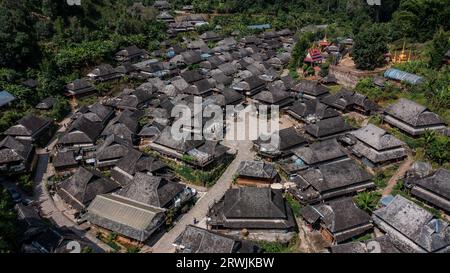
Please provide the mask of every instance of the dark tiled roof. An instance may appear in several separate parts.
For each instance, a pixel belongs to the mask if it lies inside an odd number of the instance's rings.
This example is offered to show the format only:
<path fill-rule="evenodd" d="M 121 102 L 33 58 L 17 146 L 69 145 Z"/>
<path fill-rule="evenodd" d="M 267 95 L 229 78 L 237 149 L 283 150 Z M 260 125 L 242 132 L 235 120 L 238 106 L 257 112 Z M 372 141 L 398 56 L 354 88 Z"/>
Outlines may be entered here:
<path fill-rule="evenodd" d="M 179 183 L 175 182 L 169 181 L 161 177 L 149 175 L 148 174 L 137 172 L 131 182 L 118 192 L 118 194 L 133 200 L 149 205 L 157 207 L 165 207 L 180 193 L 184 190 L 185 186 Z"/>
<path fill-rule="evenodd" d="M 273 165 L 262 161 L 242 161 L 239 166 L 237 172 L 237 174 L 240 176 L 257 178 L 268 179 L 274 179 L 278 174 L 276 170 Z"/>

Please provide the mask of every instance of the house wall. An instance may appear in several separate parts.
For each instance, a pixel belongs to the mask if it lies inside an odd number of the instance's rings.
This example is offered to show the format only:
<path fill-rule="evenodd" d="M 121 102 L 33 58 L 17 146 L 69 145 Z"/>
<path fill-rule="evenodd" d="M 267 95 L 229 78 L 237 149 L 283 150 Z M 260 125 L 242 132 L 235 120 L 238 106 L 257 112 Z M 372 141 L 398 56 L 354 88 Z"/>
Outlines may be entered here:
<path fill-rule="evenodd" d="M 334 240 L 334 238 L 331 232 L 325 228 L 321 227 L 320 229 L 320 233 L 323 239 L 330 244 L 333 244 Z"/>
<path fill-rule="evenodd" d="M 237 184 L 240 185 L 250 186 L 263 187 L 269 187 L 270 185 L 273 181 L 269 180 L 255 179 L 238 177 L 236 181 Z"/>

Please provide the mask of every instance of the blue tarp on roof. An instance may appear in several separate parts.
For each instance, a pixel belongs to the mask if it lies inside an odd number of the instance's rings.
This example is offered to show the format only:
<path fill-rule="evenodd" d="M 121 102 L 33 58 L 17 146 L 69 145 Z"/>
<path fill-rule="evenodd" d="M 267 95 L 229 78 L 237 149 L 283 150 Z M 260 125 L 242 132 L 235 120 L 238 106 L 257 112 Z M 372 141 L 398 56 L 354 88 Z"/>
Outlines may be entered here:
<path fill-rule="evenodd" d="M 390 204 L 388 203 L 391 203 L 394 198 L 394 196 L 390 195 L 386 195 L 388 196 L 384 196 L 380 199 L 379 203 L 383 206 L 385 207 L 386 206 Z"/>
<path fill-rule="evenodd" d="M 413 74 L 403 71 L 396 69 L 389 69 L 385 71 L 384 76 L 390 79 L 401 81 L 404 81 L 414 85 L 419 84 L 423 82 L 423 77 Z"/>
<path fill-rule="evenodd" d="M 1 107 L 8 104 L 16 99 L 13 95 L 6 91 L 0 91 L 0 107 Z"/>
<path fill-rule="evenodd" d="M 251 29 L 259 29 L 257 30 L 270 29 L 271 27 L 271 25 L 269 24 L 261 24 L 257 25 L 249 25 L 248 28 Z"/>

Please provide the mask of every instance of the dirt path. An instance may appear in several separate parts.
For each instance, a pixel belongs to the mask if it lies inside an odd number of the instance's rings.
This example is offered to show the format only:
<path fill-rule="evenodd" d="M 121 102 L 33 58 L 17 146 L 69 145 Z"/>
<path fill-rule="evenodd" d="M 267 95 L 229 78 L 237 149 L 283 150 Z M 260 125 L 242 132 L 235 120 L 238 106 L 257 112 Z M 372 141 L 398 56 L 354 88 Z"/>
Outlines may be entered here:
<path fill-rule="evenodd" d="M 413 160 L 412 156 L 408 155 L 407 159 L 404 161 L 397 171 L 390 179 L 388 182 L 388 184 L 384 189 L 382 193 L 383 196 L 390 195 L 394 187 L 399 179 L 403 178 L 407 170 L 409 170 L 413 162 Z"/>

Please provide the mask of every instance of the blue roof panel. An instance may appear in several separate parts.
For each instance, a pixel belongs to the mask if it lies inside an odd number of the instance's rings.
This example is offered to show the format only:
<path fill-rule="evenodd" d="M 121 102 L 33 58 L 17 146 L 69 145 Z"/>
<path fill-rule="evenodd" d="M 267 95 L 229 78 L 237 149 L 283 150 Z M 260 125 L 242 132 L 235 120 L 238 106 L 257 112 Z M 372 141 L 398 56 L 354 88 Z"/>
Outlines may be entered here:
<path fill-rule="evenodd" d="M 13 95 L 6 91 L 0 91 L 0 107 L 1 107 L 8 104 L 16 99 Z"/>
<path fill-rule="evenodd" d="M 414 85 L 419 84 L 423 82 L 423 77 L 413 74 L 397 69 L 392 69 L 385 70 L 384 76 L 391 79 L 400 81 L 404 81 Z"/>

